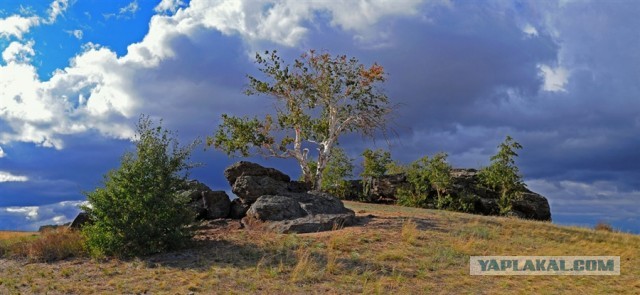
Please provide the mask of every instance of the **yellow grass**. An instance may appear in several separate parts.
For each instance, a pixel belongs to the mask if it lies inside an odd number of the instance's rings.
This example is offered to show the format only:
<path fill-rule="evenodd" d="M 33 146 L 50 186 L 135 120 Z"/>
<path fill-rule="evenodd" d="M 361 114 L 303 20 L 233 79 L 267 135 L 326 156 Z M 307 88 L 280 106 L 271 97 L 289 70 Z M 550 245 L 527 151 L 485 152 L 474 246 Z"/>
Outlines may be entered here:
<path fill-rule="evenodd" d="M 582 228 L 557 226 L 549 223 L 526 221 L 509 218 L 487 217 L 441 211 L 347 202 L 346 204 L 361 216 L 360 225 L 332 232 L 298 235 L 282 235 L 238 229 L 237 222 L 222 228 L 205 228 L 197 237 L 198 241 L 192 249 L 126 261 L 115 260 L 97 261 L 86 258 L 79 258 L 53 263 L 25 263 L 11 260 L 0 260 L 0 294 L 68 294 L 119 294 L 123 293 L 180 294 L 213 294 L 218 293 L 241 294 L 500 294 L 636 294 L 640 293 L 640 236 Z M 494 277 L 469 275 L 469 258 L 473 255 L 594 255 L 621 256 L 621 276 L 528 276 Z"/>

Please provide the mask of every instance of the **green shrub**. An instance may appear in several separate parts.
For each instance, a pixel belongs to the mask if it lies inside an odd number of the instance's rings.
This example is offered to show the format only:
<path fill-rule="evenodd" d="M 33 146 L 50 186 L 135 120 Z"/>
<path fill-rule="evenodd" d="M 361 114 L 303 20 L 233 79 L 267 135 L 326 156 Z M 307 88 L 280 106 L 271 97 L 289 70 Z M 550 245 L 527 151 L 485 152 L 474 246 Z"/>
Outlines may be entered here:
<path fill-rule="evenodd" d="M 363 153 L 363 170 L 361 174 L 363 189 L 361 199 L 365 201 L 368 200 L 371 195 L 371 189 L 375 181 L 386 174 L 388 165 L 392 163 L 390 152 L 380 149 L 374 150 L 366 149 Z"/>
<path fill-rule="evenodd" d="M 89 204 L 83 208 L 94 222 L 84 227 L 83 233 L 86 238 L 88 248 L 92 256 L 116 256 L 123 257 L 144 255 L 177 248 L 185 245 L 193 234 L 190 225 L 195 217 L 186 204 L 188 200 L 176 193 L 186 184 L 187 170 L 192 167 L 187 161 L 193 148 L 197 142 L 185 147 L 180 147 L 173 134 L 165 130 L 160 126 L 154 127 L 148 117 L 142 116 L 137 127 L 138 134 L 135 153 L 126 153 L 123 157 L 119 168 L 111 171 L 105 176 L 104 186 L 86 194 Z"/>
<path fill-rule="evenodd" d="M 322 179 L 321 190 L 340 198 L 345 198 L 351 193 L 349 183 L 346 179 L 353 177 L 353 171 L 354 167 L 353 163 L 353 159 L 349 158 L 341 148 L 335 147 L 332 151 L 331 156 L 326 165 L 323 172 Z M 311 160 L 307 162 L 309 168 L 314 172 L 317 168 L 317 163 Z M 304 175 L 300 175 L 299 181 L 304 181 Z M 314 174 L 312 174 L 311 182 L 315 183 Z"/>
<path fill-rule="evenodd" d="M 481 169 L 479 173 L 480 180 L 487 186 L 500 192 L 500 198 L 498 202 L 501 214 L 507 214 L 511 209 L 512 203 L 526 187 L 520 174 L 519 169 L 515 164 L 515 159 L 518 155 L 515 150 L 522 149 L 521 145 L 508 135 L 504 142 L 499 145 L 497 154 L 492 156 L 490 166 Z"/>
<path fill-rule="evenodd" d="M 350 187 L 347 179 L 353 177 L 353 171 L 354 167 L 353 163 L 353 159 L 349 158 L 347 154 L 341 149 L 336 147 L 332 150 L 331 157 L 327 163 L 323 172 L 323 178 L 321 186 L 322 190 L 327 192 L 340 198 L 346 198 L 350 192 Z"/>

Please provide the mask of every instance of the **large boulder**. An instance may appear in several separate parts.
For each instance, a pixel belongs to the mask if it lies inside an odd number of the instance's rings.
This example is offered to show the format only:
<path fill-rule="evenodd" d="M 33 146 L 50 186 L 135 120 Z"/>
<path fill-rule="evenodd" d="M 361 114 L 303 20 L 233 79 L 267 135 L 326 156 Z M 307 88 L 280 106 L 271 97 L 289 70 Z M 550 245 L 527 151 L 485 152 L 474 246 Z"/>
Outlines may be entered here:
<path fill-rule="evenodd" d="M 230 207 L 230 200 L 225 191 L 213 191 L 206 185 L 196 180 L 187 181 L 186 187 L 178 194 L 188 200 L 188 206 L 195 212 L 197 220 L 203 220 L 225 218 L 229 215 Z"/>
<path fill-rule="evenodd" d="M 261 195 L 273 195 L 289 191 L 288 190 L 288 183 L 268 176 L 241 175 L 236 178 L 232 186 L 232 192 L 241 199 L 243 203 L 251 204 L 257 200 Z"/>
<path fill-rule="evenodd" d="M 247 216 L 241 220 L 248 229 L 257 228 L 264 229 L 280 233 L 304 233 L 324 231 L 351 225 L 355 222 L 355 214 L 352 210 L 345 208 L 343 203 L 337 198 L 324 193 L 312 192 L 308 193 L 287 193 L 280 195 L 266 195 L 259 198 L 251 206 L 247 212 Z"/>
<path fill-rule="evenodd" d="M 229 197 L 224 191 L 207 191 L 209 192 L 204 192 L 202 196 L 203 206 L 206 210 L 206 219 L 210 220 L 222 218 L 227 218 L 229 215 L 231 204 Z"/>
<path fill-rule="evenodd" d="M 240 161 L 226 168 L 224 172 L 224 176 L 228 181 L 231 186 L 233 186 L 237 178 L 241 176 L 265 176 L 273 179 L 277 181 L 285 182 L 289 182 L 291 180 L 289 176 L 283 173 L 276 169 L 264 167 L 258 164 L 250 162 L 244 161 Z"/>
<path fill-rule="evenodd" d="M 525 191 L 527 192 L 522 193 L 519 197 L 512 202 L 512 211 L 519 217 L 527 219 L 541 220 L 546 221 L 551 221 L 551 216 L 549 204 L 546 198 L 536 193 L 529 191 Z"/>
<path fill-rule="evenodd" d="M 230 206 L 229 215 L 228 217 L 232 219 L 241 219 L 246 216 L 246 214 L 250 206 L 249 204 L 246 204 L 241 201 L 241 199 L 237 198 L 233 200 L 232 199 Z"/>
<path fill-rule="evenodd" d="M 92 222 L 88 213 L 84 212 L 80 212 L 72 222 L 70 223 L 68 227 L 72 229 L 80 229 L 84 226 L 91 223 Z"/>

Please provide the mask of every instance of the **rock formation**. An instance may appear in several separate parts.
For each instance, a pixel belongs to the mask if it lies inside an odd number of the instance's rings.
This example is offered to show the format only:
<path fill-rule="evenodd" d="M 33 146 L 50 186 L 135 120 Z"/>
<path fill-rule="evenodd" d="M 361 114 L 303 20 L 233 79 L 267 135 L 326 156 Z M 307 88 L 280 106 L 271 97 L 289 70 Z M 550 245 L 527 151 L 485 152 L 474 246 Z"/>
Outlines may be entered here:
<path fill-rule="evenodd" d="M 305 192 L 308 188 L 304 183 L 293 181 L 285 174 L 273 168 L 266 168 L 251 162 L 241 161 L 227 168 L 224 173 L 232 188 L 233 193 L 237 195 L 240 201 L 236 201 L 232 207 L 240 213 L 245 206 L 249 207 L 241 222 L 249 229 L 264 229 L 281 233 L 303 233 L 329 230 L 353 224 L 355 220 L 355 215 L 353 211 L 344 207 L 343 203 L 338 198 L 319 192 Z"/>
<path fill-rule="evenodd" d="M 499 192 L 486 187 L 482 185 L 478 176 L 478 171 L 474 169 L 453 169 L 451 173 L 452 179 L 451 185 L 445 193 L 457 198 L 464 196 L 472 198 L 475 200 L 472 213 L 487 215 L 498 215 L 500 211 L 498 206 Z M 354 199 L 378 203 L 394 203 L 396 200 L 396 195 L 398 188 L 409 185 L 404 174 L 397 174 L 395 175 L 386 175 L 381 178 L 373 180 L 369 180 L 364 183 L 360 180 L 351 181 L 350 191 L 348 199 Z M 549 204 L 545 197 L 529 190 L 526 188 L 512 204 L 512 210 L 507 214 L 521 218 L 547 221 L 551 220 L 551 216 Z M 431 200 L 435 199 L 435 189 L 427 193 Z M 435 207 L 432 203 L 431 208 Z"/>

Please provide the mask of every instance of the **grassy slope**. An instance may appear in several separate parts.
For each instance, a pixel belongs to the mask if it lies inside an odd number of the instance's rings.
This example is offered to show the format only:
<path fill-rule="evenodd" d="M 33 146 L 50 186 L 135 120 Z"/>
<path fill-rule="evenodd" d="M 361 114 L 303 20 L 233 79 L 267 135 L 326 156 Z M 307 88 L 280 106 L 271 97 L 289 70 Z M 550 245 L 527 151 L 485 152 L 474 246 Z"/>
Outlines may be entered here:
<path fill-rule="evenodd" d="M 554 294 L 570 293 L 601 294 L 621 293 L 640 294 L 640 236 L 619 233 L 599 232 L 587 229 L 558 226 L 546 223 L 402 207 L 346 202 L 361 216 L 372 214 L 376 217 L 364 218 L 361 226 L 347 228 L 339 231 L 301 235 L 280 235 L 239 230 L 236 222 L 224 228 L 211 228 L 202 232 L 197 246 L 189 250 L 128 261 L 113 260 L 98 262 L 87 259 L 77 259 L 48 264 L 0 260 L 0 294 L 19 293 L 165 293 L 270 293 L 359 293 L 404 294 L 427 293 L 464 294 L 490 294 L 501 292 Z M 521 276 L 505 277 L 469 276 L 469 255 L 621 255 L 621 276 Z"/>

